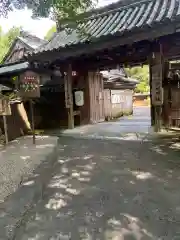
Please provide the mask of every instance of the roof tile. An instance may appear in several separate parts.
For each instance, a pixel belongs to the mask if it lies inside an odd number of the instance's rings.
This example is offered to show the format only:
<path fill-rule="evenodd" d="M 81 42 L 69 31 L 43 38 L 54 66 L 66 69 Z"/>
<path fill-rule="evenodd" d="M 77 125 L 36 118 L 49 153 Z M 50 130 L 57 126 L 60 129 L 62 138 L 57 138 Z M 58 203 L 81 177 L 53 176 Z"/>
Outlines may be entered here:
<path fill-rule="evenodd" d="M 79 26 L 85 30 L 85 35 L 83 36 L 79 34 L 76 30 L 72 30 L 71 34 L 67 34 L 66 30 L 63 30 L 56 34 L 53 39 L 46 44 L 36 50 L 35 53 L 47 51 L 50 51 L 54 49 L 59 49 L 68 46 L 81 43 L 88 41 L 96 41 L 100 40 L 104 36 L 110 36 L 119 34 L 123 34 L 125 32 L 131 31 L 139 29 L 146 27 L 151 27 L 164 21 L 168 19 L 172 21 L 176 20 L 180 14 L 180 0 L 136 0 L 135 2 L 129 1 L 130 5 L 125 5 L 123 0 L 123 6 L 121 1 L 117 4 L 114 5 L 114 9 L 109 8 L 107 12 L 107 8 L 103 8 L 104 10 L 103 12 L 98 10 L 96 12 L 99 14 L 92 13 L 94 14 L 85 19 L 84 23 Z"/>

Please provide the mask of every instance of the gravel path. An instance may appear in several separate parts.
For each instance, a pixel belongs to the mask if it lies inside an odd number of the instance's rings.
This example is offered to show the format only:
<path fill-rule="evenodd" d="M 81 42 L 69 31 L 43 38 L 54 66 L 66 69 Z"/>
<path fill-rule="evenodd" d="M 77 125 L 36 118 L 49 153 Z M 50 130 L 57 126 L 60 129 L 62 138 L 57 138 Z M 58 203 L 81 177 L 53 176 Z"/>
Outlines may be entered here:
<path fill-rule="evenodd" d="M 46 158 L 53 150 L 57 143 L 57 138 L 53 137 L 46 136 L 42 137 L 37 137 L 36 141 L 36 145 L 32 145 L 32 137 L 28 136 L 24 137 L 18 139 L 11 142 L 5 147 L 0 149 L 0 202 L 2 202 L 11 194 L 16 191 L 24 180 L 31 175 L 34 169 L 36 169 L 39 164 L 46 159 Z"/>
<path fill-rule="evenodd" d="M 18 240 L 28 240 L 32 239 L 41 240 L 71 240 L 111 240 L 175 240 L 180 239 L 180 168 L 178 144 L 174 145 L 174 148 L 169 148 L 169 143 L 165 142 L 161 143 L 155 142 L 117 141 L 85 140 L 81 139 L 61 138 L 59 146 L 59 158 L 55 166 L 51 179 L 46 187 L 43 200 L 37 204 L 28 217 L 25 224 L 20 228 L 16 238 Z"/>

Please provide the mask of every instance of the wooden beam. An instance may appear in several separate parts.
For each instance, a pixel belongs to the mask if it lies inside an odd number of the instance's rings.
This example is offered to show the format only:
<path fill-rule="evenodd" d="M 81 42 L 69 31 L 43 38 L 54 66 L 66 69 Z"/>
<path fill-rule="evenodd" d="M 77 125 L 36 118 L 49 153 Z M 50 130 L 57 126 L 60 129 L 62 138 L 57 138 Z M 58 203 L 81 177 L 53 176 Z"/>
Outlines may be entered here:
<path fill-rule="evenodd" d="M 68 115 L 68 127 L 69 129 L 73 129 L 74 127 L 74 119 L 73 106 L 73 102 L 72 85 L 72 65 L 70 64 L 68 64 L 66 75 L 64 79 L 65 81 L 64 80 L 65 94 L 65 104 L 67 109 Z"/>

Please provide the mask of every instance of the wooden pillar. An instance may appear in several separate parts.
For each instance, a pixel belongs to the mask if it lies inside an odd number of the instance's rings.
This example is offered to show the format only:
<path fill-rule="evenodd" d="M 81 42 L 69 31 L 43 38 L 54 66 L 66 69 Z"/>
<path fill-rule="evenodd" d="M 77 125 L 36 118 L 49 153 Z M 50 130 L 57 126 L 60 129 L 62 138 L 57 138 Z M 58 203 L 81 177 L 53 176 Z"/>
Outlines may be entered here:
<path fill-rule="evenodd" d="M 163 90 L 164 88 L 163 95 L 163 101 L 162 118 L 162 122 L 165 128 L 168 129 L 169 127 L 169 117 L 170 113 L 169 109 L 170 111 L 169 96 L 169 88 L 168 79 L 169 65 L 169 61 L 165 61 L 164 63 L 163 78 Z"/>
<path fill-rule="evenodd" d="M 72 85 L 72 68 L 71 64 L 68 64 L 68 65 L 65 78 L 64 80 L 65 96 L 65 104 L 67 109 L 68 115 L 68 127 L 69 129 L 73 129 L 74 127 L 74 117 L 73 102 Z"/>
<path fill-rule="evenodd" d="M 152 110 L 151 108 L 152 114 L 152 118 L 153 116 L 152 122 L 154 125 L 156 133 L 157 131 L 158 133 L 161 129 L 162 125 L 162 115 L 163 95 L 163 88 L 162 84 L 163 80 L 164 62 L 162 47 L 161 43 L 157 42 L 154 50 L 151 56 L 150 65 L 151 69 L 150 73 L 151 75 L 150 80 L 151 78 L 151 96 Z"/>
<path fill-rule="evenodd" d="M 155 124 L 155 113 L 154 115 L 155 111 L 154 113 L 154 107 L 152 99 L 152 70 L 151 72 L 152 66 L 151 61 L 149 61 L 149 77 L 150 91 L 150 104 L 151 110 L 150 108 L 151 122 L 151 126 L 154 126 Z"/>

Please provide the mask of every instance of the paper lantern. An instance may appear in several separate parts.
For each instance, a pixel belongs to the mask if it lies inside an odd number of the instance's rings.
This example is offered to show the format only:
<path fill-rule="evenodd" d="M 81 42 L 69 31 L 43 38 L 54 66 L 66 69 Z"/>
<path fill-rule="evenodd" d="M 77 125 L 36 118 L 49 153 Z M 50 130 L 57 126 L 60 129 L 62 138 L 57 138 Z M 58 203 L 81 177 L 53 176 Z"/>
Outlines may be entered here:
<path fill-rule="evenodd" d="M 76 91 L 75 94 L 75 102 L 76 106 L 80 106 L 79 107 L 84 105 L 84 92 L 82 91 Z"/>

